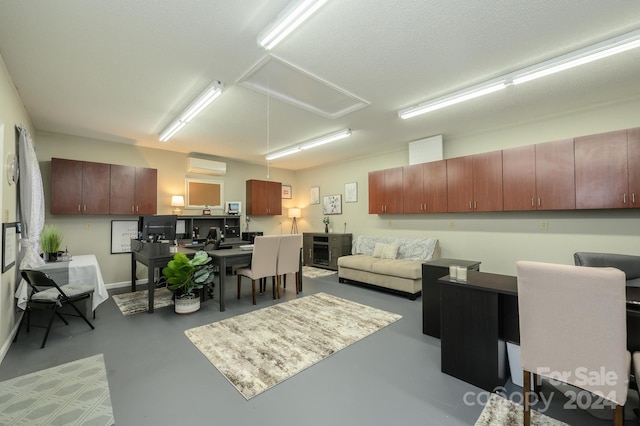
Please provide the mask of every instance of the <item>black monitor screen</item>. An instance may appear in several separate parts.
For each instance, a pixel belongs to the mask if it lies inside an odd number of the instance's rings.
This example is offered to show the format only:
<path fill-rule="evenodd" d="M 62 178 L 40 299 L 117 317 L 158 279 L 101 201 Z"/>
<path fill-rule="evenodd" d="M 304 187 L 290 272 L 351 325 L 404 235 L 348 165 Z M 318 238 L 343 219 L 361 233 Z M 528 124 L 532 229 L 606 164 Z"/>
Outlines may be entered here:
<path fill-rule="evenodd" d="M 148 241 L 168 240 L 173 241 L 176 237 L 176 229 L 177 215 L 145 215 L 139 217 L 139 230 L 142 234 L 142 239 Z"/>

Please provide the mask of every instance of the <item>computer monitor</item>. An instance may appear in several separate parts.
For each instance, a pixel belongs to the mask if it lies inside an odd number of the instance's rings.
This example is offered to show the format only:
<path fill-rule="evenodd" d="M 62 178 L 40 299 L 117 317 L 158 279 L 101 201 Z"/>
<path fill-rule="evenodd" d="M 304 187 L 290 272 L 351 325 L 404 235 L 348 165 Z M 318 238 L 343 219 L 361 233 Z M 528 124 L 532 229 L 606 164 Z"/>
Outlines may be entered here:
<path fill-rule="evenodd" d="M 237 215 L 241 213 L 241 202 L 239 201 L 227 201 L 225 204 L 225 210 L 226 214 L 231 215 Z"/>
<path fill-rule="evenodd" d="M 139 217 L 138 231 L 142 233 L 142 240 L 156 242 L 160 240 L 167 240 L 172 241 L 176 239 L 176 229 L 177 215 L 145 215 Z"/>

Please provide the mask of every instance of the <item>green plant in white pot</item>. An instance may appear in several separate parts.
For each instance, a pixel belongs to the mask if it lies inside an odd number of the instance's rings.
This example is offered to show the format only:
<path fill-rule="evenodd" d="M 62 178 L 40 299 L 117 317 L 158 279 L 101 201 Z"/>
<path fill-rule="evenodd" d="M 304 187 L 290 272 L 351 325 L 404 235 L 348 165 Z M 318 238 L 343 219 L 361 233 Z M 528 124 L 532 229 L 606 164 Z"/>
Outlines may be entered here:
<path fill-rule="evenodd" d="M 62 246 L 63 237 L 61 233 L 58 228 L 54 225 L 49 224 L 45 225 L 40 235 L 40 245 L 42 249 L 43 253 L 44 260 L 49 261 L 56 261 L 58 252 Z"/>
<path fill-rule="evenodd" d="M 200 297 L 194 292 L 213 282 L 214 276 L 212 260 L 205 251 L 198 251 L 191 260 L 184 253 L 176 253 L 174 257 L 162 271 L 163 275 L 167 278 L 168 288 L 174 292 L 175 296 L 175 313 L 190 313 L 195 312 L 200 309 Z"/>

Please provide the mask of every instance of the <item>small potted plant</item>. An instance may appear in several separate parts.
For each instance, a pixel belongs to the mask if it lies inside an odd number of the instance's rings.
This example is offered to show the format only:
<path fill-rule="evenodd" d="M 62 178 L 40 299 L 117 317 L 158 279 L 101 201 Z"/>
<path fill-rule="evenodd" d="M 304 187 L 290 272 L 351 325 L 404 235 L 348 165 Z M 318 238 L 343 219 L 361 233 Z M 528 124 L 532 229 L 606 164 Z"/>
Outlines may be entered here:
<path fill-rule="evenodd" d="M 40 242 L 41 248 L 43 252 L 43 257 L 45 261 L 53 262 L 57 261 L 57 255 L 59 250 L 60 250 L 63 239 L 62 235 L 58 228 L 54 225 L 47 224 L 43 229 L 40 235 Z"/>
<path fill-rule="evenodd" d="M 191 260 L 184 253 L 176 253 L 174 257 L 162 271 L 163 275 L 167 278 L 168 288 L 174 292 L 175 298 L 175 312 L 181 314 L 192 313 L 200 310 L 200 296 L 194 292 L 213 282 L 214 276 L 212 260 L 205 251 L 198 251 Z"/>
<path fill-rule="evenodd" d="M 325 224 L 325 233 L 328 233 L 329 231 L 329 230 L 328 226 L 330 222 L 330 218 L 327 216 L 326 215 L 323 219 L 323 223 Z"/>

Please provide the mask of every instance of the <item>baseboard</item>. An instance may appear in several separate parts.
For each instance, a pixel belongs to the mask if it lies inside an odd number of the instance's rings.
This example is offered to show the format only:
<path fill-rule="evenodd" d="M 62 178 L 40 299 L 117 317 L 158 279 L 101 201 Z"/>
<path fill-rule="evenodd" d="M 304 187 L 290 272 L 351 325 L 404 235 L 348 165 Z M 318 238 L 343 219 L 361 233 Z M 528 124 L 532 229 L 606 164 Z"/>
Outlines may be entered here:
<path fill-rule="evenodd" d="M 105 284 L 105 287 L 108 289 L 106 290 L 113 289 L 127 287 L 131 287 L 131 281 L 124 281 L 126 282 L 121 282 Z M 148 281 L 147 279 L 141 279 L 136 281 L 136 285 L 146 285 Z"/>
<path fill-rule="evenodd" d="M 13 328 L 9 334 L 7 338 L 0 348 L 0 365 L 1 365 L 8 351 L 19 328 L 21 323 L 22 317 L 24 315 L 24 311 L 21 311 L 17 318 Z"/>

